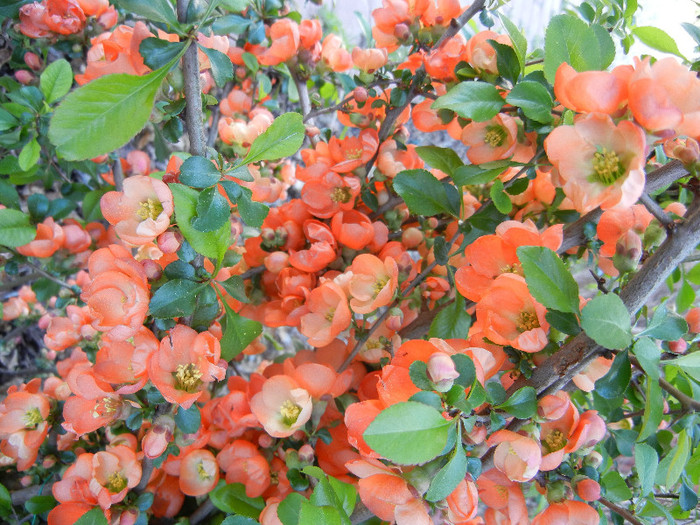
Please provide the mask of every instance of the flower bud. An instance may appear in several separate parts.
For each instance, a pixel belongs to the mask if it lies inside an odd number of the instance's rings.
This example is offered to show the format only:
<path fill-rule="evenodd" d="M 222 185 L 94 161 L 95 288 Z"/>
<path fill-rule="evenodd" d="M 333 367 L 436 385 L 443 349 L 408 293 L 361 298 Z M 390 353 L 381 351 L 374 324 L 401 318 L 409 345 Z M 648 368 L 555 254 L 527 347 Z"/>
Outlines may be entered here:
<path fill-rule="evenodd" d="M 309 444 L 305 444 L 299 449 L 298 453 L 300 461 L 306 464 L 312 464 L 314 460 L 315 454 L 313 447 Z"/>
<path fill-rule="evenodd" d="M 554 481 L 556 482 L 549 483 L 546 488 L 546 496 L 549 503 L 559 503 L 565 500 L 571 499 L 573 496 L 573 492 L 569 484 L 563 481 Z"/>
<path fill-rule="evenodd" d="M 402 327 L 404 315 L 402 310 L 397 307 L 392 308 L 386 321 L 386 325 L 388 329 L 395 331 L 399 331 Z"/>
<path fill-rule="evenodd" d="M 25 70 L 17 70 L 14 75 L 16 80 L 22 84 L 27 85 L 33 81 L 35 77 L 33 73 L 29 71 Z"/>
<path fill-rule="evenodd" d="M 368 93 L 367 89 L 361 86 L 357 86 L 353 91 L 353 96 L 358 103 L 362 103 L 368 100 Z"/>
<path fill-rule="evenodd" d="M 401 240 L 403 245 L 408 249 L 413 249 L 417 247 L 423 240 L 423 234 L 419 228 L 415 227 L 409 227 L 403 232 Z"/>
<path fill-rule="evenodd" d="M 599 499 L 601 495 L 601 488 L 598 482 L 589 478 L 581 476 L 576 476 L 572 481 L 578 496 L 585 501 L 595 501 Z"/>
<path fill-rule="evenodd" d="M 408 25 L 404 23 L 399 23 L 394 28 L 394 35 L 398 40 L 402 42 L 408 40 L 411 35 L 410 29 Z"/>
<path fill-rule="evenodd" d="M 154 261 L 149 259 L 144 260 L 140 261 L 142 266 L 146 273 L 147 278 L 151 281 L 156 281 L 161 277 L 162 273 L 162 269 L 160 265 Z"/>
<path fill-rule="evenodd" d="M 27 52 L 24 56 L 24 61 L 32 70 L 37 71 L 42 68 L 42 62 L 38 55 L 31 52 Z"/>
<path fill-rule="evenodd" d="M 642 255 L 642 241 L 638 234 L 631 230 L 627 230 L 618 241 L 616 247 L 616 252 L 613 258 L 613 263 L 615 267 L 620 273 L 624 273 L 634 271 L 637 267 Z"/>
<path fill-rule="evenodd" d="M 602 464 L 603 459 L 601 454 L 594 450 L 591 451 L 584 457 L 583 462 L 584 466 L 590 466 L 596 469 Z"/>
<path fill-rule="evenodd" d="M 442 392 L 446 392 L 452 388 L 454 381 L 460 375 L 457 371 L 453 360 L 446 354 L 439 352 L 434 354 L 428 359 L 427 366 L 427 373 L 428 377 L 435 385 L 437 391 Z"/>
<path fill-rule="evenodd" d="M 170 231 L 166 231 L 158 236 L 157 240 L 158 248 L 165 254 L 176 253 L 179 249 L 181 245 L 183 240 L 183 236 L 178 232 Z"/>
<path fill-rule="evenodd" d="M 673 341 L 668 342 L 668 347 L 670 351 L 676 354 L 683 354 L 687 351 L 688 343 L 684 339 L 680 338 L 679 340 Z"/>

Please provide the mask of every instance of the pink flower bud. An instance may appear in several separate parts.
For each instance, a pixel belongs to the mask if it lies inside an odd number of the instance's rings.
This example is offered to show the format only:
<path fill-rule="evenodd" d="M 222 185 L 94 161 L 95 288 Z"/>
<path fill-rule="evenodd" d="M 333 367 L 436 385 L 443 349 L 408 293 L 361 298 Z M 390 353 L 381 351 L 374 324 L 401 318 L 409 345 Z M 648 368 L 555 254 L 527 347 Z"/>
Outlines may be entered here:
<path fill-rule="evenodd" d="M 583 478 L 575 484 L 576 492 L 579 497 L 585 501 L 595 501 L 601 498 L 601 488 L 599 484 L 595 480 L 588 478 Z"/>
<path fill-rule="evenodd" d="M 392 308 L 386 321 L 386 325 L 388 329 L 395 331 L 399 331 L 402 327 L 404 315 L 402 310 L 397 307 Z"/>
<path fill-rule="evenodd" d="M 273 438 L 267 434 L 263 434 L 259 436 L 258 441 L 258 445 L 262 448 L 268 448 L 272 446 L 274 442 L 274 438 Z"/>
<path fill-rule="evenodd" d="M 399 23 L 394 28 L 394 36 L 401 41 L 405 41 L 410 37 L 411 33 L 410 29 L 408 25 L 404 23 Z"/>
<path fill-rule="evenodd" d="M 413 227 L 409 227 L 403 232 L 401 240 L 403 245 L 408 249 L 413 249 L 417 247 L 423 240 L 423 234 L 419 228 Z"/>
<path fill-rule="evenodd" d="M 634 271 L 637 267 L 642 255 L 642 241 L 639 235 L 632 230 L 627 230 L 618 241 L 616 247 L 616 252 L 613 257 L 613 261 L 615 268 L 622 273 Z"/>
<path fill-rule="evenodd" d="M 428 359 L 427 366 L 427 373 L 428 377 L 435 385 L 437 390 L 444 393 L 452 388 L 454 381 L 459 375 L 452 360 L 449 355 L 439 352 L 434 354 Z"/>
<path fill-rule="evenodd" d="M 688 347 L 688 343 L 682 338 L 675 341 L 669 341 L 668 346 L 670 351 L 677 354 L 682 354 L 686 352 Z"/>
<path fill-rule="evenodd" d="M 271 272 L 276 274 L 280 273 L 283 269 L 289 266 L 289 254 L 281 251 L 276 251 L 265 257 L 264 264 L 267 270 Z"/>
<path fill-rule="evenodd" d="M 309 444 L 305 444 L 298 450 L 298 455 L 301 462 L 308 464 L 312 464 L 315 456 L 315 452 L 313 448 Z"/>
<path fill-rule="evenodd" d="M 179 232 L 167 231 L 158 236 L 157 240 L 158 248 L 165 254 L 169 254 L 177 252 L 182 244 L 183 236 Z"/>
<path fill-rule="evenodd" d="M 149 280 L 154 281 L 160 278 L 162 274 L 162 269 L 160 265 L 154 261 L 147 259 L 140 262 L 144 269 Z"/>
<path fill-rule="evenodd" d="M 22 84 L 27 85 L 31 83 L 35 79 L 34 75 L 30 71 L 24 70 L 17 70 L 14 75 L 16 80 Z"/>
<path fill-rule="evenodd" d="M 356 102 L 361 103 L 367 101 L 368 97 L 368 93 L 367 89 L 361 86 L 357 86 L 353 91 L 353 95 L 356 101 Z"/>
<path fill-rule="evenodd" d="M 31 52 L 27 52 L 24 56 L 24 61 L 32 70 L 37 71 L 42 68 L 42 62 L 38 55 Z"/>

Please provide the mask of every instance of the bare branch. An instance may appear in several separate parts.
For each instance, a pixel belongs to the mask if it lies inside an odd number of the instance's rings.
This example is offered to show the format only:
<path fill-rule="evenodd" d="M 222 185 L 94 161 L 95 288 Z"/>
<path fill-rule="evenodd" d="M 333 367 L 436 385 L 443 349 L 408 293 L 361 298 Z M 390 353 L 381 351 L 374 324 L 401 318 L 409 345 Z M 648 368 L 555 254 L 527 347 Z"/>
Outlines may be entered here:
<path fill-rule="evenodd" d="M 433 47 L 435 49 L 439 48 L 446 42 L 453 37 L 478 13 L 485 7 L 485 0 L 476 0 L 457 18 L 451 20 L 447 29 Z"/>
<path fill-rule="evenodd" d="M 598 501 L 603 505 L 612 511 L 623 517 L 627 521 L 635 525 L 644 525 L 644 523 L 637 519 L 634 514 L 627 509 L 620 507 L 617 505 L 604 498 L 600 498 Z"/>
<path fill-rule="evenodd" d="M 206 143 L 202 118 L 203 112 L 201 96 L 198 51 L 196 40 L 193 40 L 184 55 L 183 62 L 184 89 L 186 102 L 185 117 L 190 144 L 190 154 L 200 156 L 204 155 Z M 186 22 L 189 0 L 177 0 L 178 22 Z"/>

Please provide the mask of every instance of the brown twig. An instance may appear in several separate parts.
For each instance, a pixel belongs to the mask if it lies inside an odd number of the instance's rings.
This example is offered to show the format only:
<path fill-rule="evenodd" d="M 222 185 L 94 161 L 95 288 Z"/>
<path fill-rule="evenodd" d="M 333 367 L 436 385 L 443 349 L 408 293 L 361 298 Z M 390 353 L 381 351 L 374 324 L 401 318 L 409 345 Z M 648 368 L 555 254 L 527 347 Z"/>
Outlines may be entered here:
<path fill-rule="evenodd" d="M 687 395 L 671 384 L 663 378 L 659 378 L 659 386 L 678 400 L 684 408 L 684 411 L 691 411 L 696 412 L 700 411 L 700 402 Z M 630 364 L 643 371 L 643 368 L 635 356 L 629 355 Z"/>
<path fill-rule="evenodd" d="M 644 523 L 637 519 L 634 514 L 627 509 L 620 507 L 617 505 L 604 498 L 600 498 L 598 501 L 603 505 L 612 511 L 623 517 L 627 521 L 635 525 L 644 525 Z"/>
<path fill-rule="evenodd" d="M 639 200 L 656 219 L 666 228 L 668 228 L 674 224 L 674 222 L 665 212 L 658 203 L 654 200 L 646 193 L 642 193 L 642 195 Z"/>
<path fill-rule="evenodd" d="M 435 49 L 439 48 L 446 42 L 453 37 L 477 14 L 485 7 L 485 0 L 476 0 L 457 18 L 451 20 L 447 29 L 433 47 Z"/>
<path fill-rule="evenodd" d="M 210 499 L 206 499 L 193 513 L 190 517 L 189 520 L 190 525 L 196 525 L 202 522 L 207 519 L 209 515 L 216 511 L 216 508 Z"/>

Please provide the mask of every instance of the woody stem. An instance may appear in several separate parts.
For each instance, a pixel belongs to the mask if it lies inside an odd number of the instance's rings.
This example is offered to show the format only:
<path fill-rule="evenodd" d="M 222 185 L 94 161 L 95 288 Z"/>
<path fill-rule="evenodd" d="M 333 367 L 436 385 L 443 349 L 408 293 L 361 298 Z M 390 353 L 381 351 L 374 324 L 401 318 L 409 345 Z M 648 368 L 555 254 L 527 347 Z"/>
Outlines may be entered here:
<path fill-rule="evenodd" d="M 186 103 L 185 116 L 190 145 L 190 154 L 200 156 L 204 155 L 206 143 L 202 118 L 203 113 L 199 70 L 198 49 L 195 39 L 188 48 L 183 58 L 183 65 L 184 87 Z M 177 0 L 177 9 L 178 21 L 184 24 L 187 20 L 187 8 L 189 4 L 189 0 Z"/>

